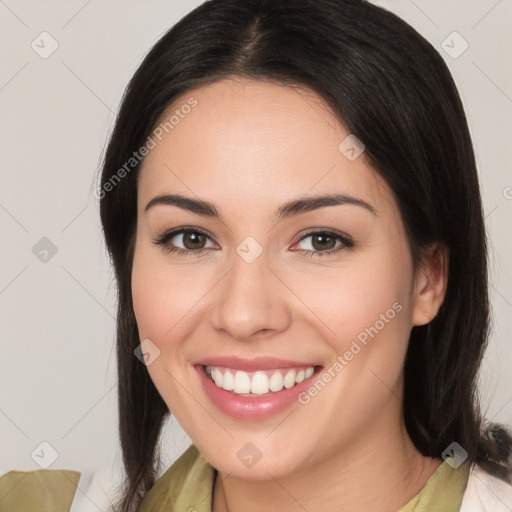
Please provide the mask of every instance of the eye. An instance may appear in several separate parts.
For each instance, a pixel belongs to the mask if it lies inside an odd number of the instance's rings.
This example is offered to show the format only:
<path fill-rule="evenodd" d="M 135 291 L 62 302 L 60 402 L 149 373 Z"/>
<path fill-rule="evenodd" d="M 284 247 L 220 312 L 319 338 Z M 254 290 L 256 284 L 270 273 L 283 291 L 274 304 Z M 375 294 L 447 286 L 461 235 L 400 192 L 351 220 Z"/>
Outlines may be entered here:
<path fill-rule="evenodd" d="M 344 249 L 348 249 L 354 247 L 354 241 L 346 235 L 345 235 L 329 229 L 325 230 L 310 232 L 304 236 L 299 240 L 299 244 L 304 241 L 310 239 L 310 241 L 304 244 L 302 249 L 299 250 L 307 256 L 312 257 L 322 257 L 339 251 Z M 335 244 L 339 242 L 337 246 Z"/>
<path fill-rule="evenodd" d="M 154 244 L 163 246 L 169 253 L 176 253 L 180 255 L 191 256 L 203 255 L 206 253 L 205 242 L 211 240 L 209 236 L 199 228 L 187 227 L 189 228 L 179 228 L 168 231 L 156 237 L 153 241 Z M 184 246 L 183 248 L 176 246 L 176 242 Z"/>
<path fill-rule="evenodd" d="M 156 245 L 161 245 L 167 252 L 185 256 L 204 256 L 208 251 L 206 243 L 212 239 L 200 228 L 188 227 L 183 227 L 167 231 L 157 237 L 152 241 Z M 303 252 L 305 256 L 314 257 L 322 257 L 354 246 L 354 241 L 348 236 L 332 230 L 324 229 L 325 230 L 313 231 L 308 233 L 299 240 L 298 244 L 307 240 L 312 239 L 296 252 Z M 175 244 L 180 244 L 184 247 L 179 247 Z"/>

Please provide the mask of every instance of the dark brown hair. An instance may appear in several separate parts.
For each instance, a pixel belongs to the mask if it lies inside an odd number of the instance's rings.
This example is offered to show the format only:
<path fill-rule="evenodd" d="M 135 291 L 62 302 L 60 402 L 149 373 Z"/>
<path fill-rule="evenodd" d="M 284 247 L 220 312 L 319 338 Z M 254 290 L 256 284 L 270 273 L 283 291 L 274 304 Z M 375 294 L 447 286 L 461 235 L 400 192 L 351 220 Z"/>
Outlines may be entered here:
<path fill-rule="evenodd" d="M 425 456 L 438 457 L 455 440 L 469 453 L 469 462 L 477 462 L 484 470 L 505 480 L 512 478 L 512 437 L 503 426 L 487 424 L 480 410 L 477 388 L 477 375 L 489 337 L 489 313 L 487 267 L 487 244 L 475 158 L 463 106 L 449 70 L 436 49 L 398 16 L 363 0 L 208 0 L 184 17 L 155 44 L 137 70 L 127 87 L 104 158 L 99 192 L 101 220 L 118 287 L 117 354 L 119 389 L 119 429 L 126 479 L 117 509 L 123 512 L 135 510 L 145 492 L 153 486 L 159 461 L 158 440 L 169 410 L 153 384 L 144 365 L 133 355 L 139 341 L 130 288 L 137 215 L 137 180 L 140 164 L 135 165 L 119 179 L 119 172 L 151 134 L 158 120 L 179 95 L 198 85 L 237 76 L 308 88 L 324 99 L 347 128 L 365 143 L 365 154 L 391 188 L 402 215 L 416 267 L 421 250 L 434 241 L 442 241 L 449 249 L 449 277 L 445 300 L 436 317 L 429 324 L 412 328 L 404 370 L 404 422 L 415 447 Z"/>

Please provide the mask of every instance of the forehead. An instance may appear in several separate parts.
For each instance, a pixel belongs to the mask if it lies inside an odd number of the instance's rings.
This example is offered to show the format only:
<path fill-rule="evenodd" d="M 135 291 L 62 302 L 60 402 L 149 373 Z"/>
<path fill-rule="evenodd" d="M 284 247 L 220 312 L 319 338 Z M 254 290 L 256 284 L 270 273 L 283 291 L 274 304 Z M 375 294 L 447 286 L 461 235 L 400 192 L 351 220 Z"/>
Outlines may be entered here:
<path fill-rule="evenodd" d="M 156 144 L 146 157 L 142 165 L 139 183 L 140 209 L 155 195 L 174 192 L 192 193 L 215 203 L 239 201 L 262 208 L 266 205 L 273 208 L 276 204 L 310 192 L 340 192 L 357 195 L 381 208 L 391 197 L 385 182 L 369 165 L 364 153 L 354 160 L 347 158 L 343 144 L 351 134 L 321 98 L 310 90 L 298 86 L 290 87 L 270 82 L 236 78 L 223 80 L 187 91 L 174 101 L 161 119 L 159 137 L 153 137 Z"/>

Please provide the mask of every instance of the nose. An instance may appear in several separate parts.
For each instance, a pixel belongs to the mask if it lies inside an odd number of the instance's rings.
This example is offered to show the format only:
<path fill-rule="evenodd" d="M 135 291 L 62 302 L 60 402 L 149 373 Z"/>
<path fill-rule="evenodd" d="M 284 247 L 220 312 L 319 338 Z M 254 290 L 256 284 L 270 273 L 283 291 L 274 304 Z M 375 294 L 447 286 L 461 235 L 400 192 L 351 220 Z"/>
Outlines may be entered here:
<path fill-rule="evenodd" d="M 241 341 L 249 341 L 258 338 L 271 336 L 277 332 L 286 330 L 291 320 L 290 305 L 287 298 L 286 288 L 278 278 L 274 269 L 269 268 L 268 255 L 264 252 L 255 260 L 249 263 L 235 252 L 232 259 L 232 267 L 216 287 L 216 294 L 212 297 L 213 301 L 211 323 L 216 330 L 228 333 L 235 339 Z"/>

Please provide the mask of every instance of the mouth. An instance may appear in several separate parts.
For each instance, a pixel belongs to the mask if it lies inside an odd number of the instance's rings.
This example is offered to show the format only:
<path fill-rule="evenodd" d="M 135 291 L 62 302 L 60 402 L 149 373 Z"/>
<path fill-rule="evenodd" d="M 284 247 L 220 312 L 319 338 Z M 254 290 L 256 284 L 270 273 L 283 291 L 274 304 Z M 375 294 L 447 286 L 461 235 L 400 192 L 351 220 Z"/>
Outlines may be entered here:
<path fill-rule="evenodd" d="M 214 367 L 209 365 L 197 364 L 194 366 L 199 375 L 202 387 L 210 402 L 225 414 L 239 420 L 253 421 L 266 419 L 276 415 L 292 406 L 300 403 L 299 396 L 311 385 L 323 368 L 321 365 L 316 365 L 292 368 L 278 368 L 248 372 L 226 367 Z"/>

